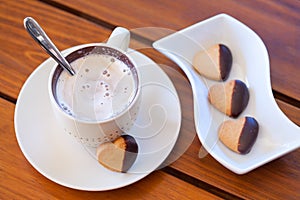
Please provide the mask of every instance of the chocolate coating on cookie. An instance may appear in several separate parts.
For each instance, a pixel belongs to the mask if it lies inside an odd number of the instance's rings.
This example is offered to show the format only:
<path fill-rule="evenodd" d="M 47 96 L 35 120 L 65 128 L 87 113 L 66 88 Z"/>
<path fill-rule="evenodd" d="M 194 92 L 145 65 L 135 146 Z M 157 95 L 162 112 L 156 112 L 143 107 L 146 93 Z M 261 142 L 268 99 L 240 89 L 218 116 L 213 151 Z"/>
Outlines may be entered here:
<path fill-rule="evenodd" d="M 231 111 L 230 116 L 235 117 L 237 117 L 246 107 L 248 103 L 249 99 L 249 92 L 247 87 L 242 81 L 238 80 L 234 80 L 234 85 L 231 99 Z"/>
<path fill-rule="evenodd" d="M 221 78 L 223 81 L 227 79 L 231 70 L 232 62 L 232 56 L 231 52 L 228 47 L 222 44 L 219 44 L 219 56 L 220 62 L 219 60 L 220 66 L 220 70 Z"/>
<path fill-rule="evenodd" d="M 125 150 L 125 156 L 124 156 L 122 172 L 126 172 L 132 165 L 136 159 L 138 152 L 138 146 L 135 140 L 132 136 L 128 135 L 123 135 L 121 136 L 124 140 L 125 145 L 126 143 Z"/>
<path fill-rule="evenodd" d="M 258 133 L 259 129 L 259 126 L 257 122 L 254 118 L 250 117 L 245 117 L 245 120 L 243 128 L 240 134 L 238 146 L 238 152 L 242 153 L 240 154 L 245 154 L 249 153 L 251 149 L 257 138 Z"/>

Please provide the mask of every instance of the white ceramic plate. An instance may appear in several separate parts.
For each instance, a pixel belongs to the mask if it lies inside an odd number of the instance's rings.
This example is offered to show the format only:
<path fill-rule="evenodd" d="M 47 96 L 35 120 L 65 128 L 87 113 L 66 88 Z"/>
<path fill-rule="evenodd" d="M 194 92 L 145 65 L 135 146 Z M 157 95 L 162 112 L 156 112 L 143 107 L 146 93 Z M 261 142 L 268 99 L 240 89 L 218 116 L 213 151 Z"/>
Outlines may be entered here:
<path fill-rule="evenodd" d="M 267 50 L 261 39 L 249 28 L 237 20 L 225 14 L 221 14 L 193 25 L 168 36 L 157 41 L 153 45 L 156 49 L 166 55 L 180 66 L 186 74 L 190 81 L 193 90 L 194 100 L 194 105 L 195 123 L 198 136 L 203 146 L 216 160 L 229 169 L 238 174 L 243 174 L 300 147 L 300 128 L 290 121 L 281 111 L 278 107 L 273 97 L 271 88 L 270 77 L 269 60 Z M 210 105 L 207 99 L 208 88 L 215 82 L 202 77 L 194 71 L 191 64 L 194 56 L 199 50 L 204 50 L 217 43 L 223 43 L 229 47 L 233 56 L 233 66 L 228 80 L 237 79 L 244 81 L 249 88 L 250 98 L 248 106 L 239 117 L 246 116 L 251 116 L 256 118 L 259 124 L 259 132 L 257 140 L 249 154 L 241 155 L 231 151 L 222 144 L 218 139 L 218 129 L 220 124 L 225 120 L 229 119 Z"/>
<path fill-rule="evenodd" d="M 22 151 L 26 158 L 35 169 L 49 179 L 64 186 L 80 190 L 99 191 L 114 189 L 122 187 L 133 183 L 141 179 L 159 167 L 170 153 L 177 139 L 181 123 L 181 116 L 180 103 L 175 89 L 172 83 L 168 77 L 152 60 L 140 53 L 131 50 L 130 53 L 140 69 L 141 73 L 142 91 L 141 105 L 136 124 L 128 134 L 132 135 L 136 138 L 139 148 L 139 153 L 137 159 L 134 164 L 130 169 L 128 173 L 119 173 L 110 171 L 101 166 L 97 161 L 95 157 L 95 149 L 91 148 L 86 148 L 79 143 L 71 136 L 64 133 L 56 122 L 52 112 L 50 103 L 48 99 L 47 86 L 48 77 L 51 69 L 55 64 L 52 59 L 48 59 L 37 68 L 31 75 L 25 83 L 19 95 L 15 111 L 15 127 L 17 140 Z M 83 46 L 83 45 L 66 50 L 65 53 Z"/>

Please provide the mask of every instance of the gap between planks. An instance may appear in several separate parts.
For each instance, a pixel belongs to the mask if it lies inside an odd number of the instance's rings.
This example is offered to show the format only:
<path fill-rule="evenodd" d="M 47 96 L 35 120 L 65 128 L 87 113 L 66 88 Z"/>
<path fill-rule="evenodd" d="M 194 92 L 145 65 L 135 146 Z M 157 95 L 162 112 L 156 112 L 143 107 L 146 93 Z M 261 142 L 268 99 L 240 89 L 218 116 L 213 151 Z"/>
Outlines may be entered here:
<path fill-rule="evenodd" d="M 168 166 L 161 169 L 162 171 L 175 177 L 179 179 L 189 183 L 195 186 L 211 193 L 224 199 L 229 199 L 234 200 L 243 199 L 233 194 L 223 190 L 205 182 L 193 177 L 178 170 Z"/>

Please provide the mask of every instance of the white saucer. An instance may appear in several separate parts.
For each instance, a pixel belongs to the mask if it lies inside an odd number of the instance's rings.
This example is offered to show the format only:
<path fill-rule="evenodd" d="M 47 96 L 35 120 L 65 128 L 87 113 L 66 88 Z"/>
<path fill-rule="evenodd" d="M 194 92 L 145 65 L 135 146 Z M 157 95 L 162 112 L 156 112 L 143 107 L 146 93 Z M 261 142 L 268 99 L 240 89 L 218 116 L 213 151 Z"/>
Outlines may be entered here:
<path fill-rule="evenodd" d="M 142 99 L 140 111 L 138 115 L 136 126 L 132 128 L 128 134 L 135 137 L 139 146 L 139 153 L 137 159 L 134 164 L 130 169 L 128 173 L 119 173 L 110 171 L 100 165 L 91 153 L 92 149 L 86 149 L 71 136 L 64 133 L 56 122 L 52 112 L 50 103 L 48 99 L 47 86 L 48 77 L 51 69 L 56 63 L 51 59 L 48 59 L 37 68 L 26 81 L 19 95 L 15 111 L 15 128 L 17 140 L 22 151 L 26 158 L 34 168 L 47 178 L 61 185 L 75 189 L 93 191 L 101 191 L 119 188 L 133 183 L 141 179 L 146 176 L 161 165 L 173 148 L 178 137 L 181 123 L 181 112 L 179 99 L 176 91 L 172 83 L 166 74 L 150 59 L 144 55 L 136 51 L 130 50 L 130 54 L 136 62 L 141 71 L 142 93 Z M 65 54 L 84 45 L 82 45 L 64 51 Z"/>
<path fill-rule="evenodd" d="M 300 147 L 300 128 L 288 119 L 277 106 L 272 93 L 270 78 L 270 73 L 268 53 L 264 44 L 257 34 L 248 27 L 232 17 L 225 14 L 221 14 L 197 23 L 157 41 L 153 44 L 154 48 L 166 55 L 181 67 L 186 74 L 192 86 L 194 98 L 194 104 L 195 124 L 198 136 L 203 146 L 216 160 L 229 169 L 238 174 L 244 174 L 264 164 Z M 255 117 L 259 124 L 259 130 L 258 137 L 250 153 L 243 155 L 238 154 L 230 150 L 221 143 L 218 138 L 218 128 L 224 120 L 231 119 L 210 105 L 208 101 L 208 88 L 217 82 L 209 80 L 204 77 L 199 75 L 193 68 L 191 63 L 196 52 L 207 49 L 211 46 L 219 43 L 222 43 L 229 47 L 233 56 L 233 63 L 230 75 L 227 81 L 234 79 L 239 79 L 245 82 L 249 89 L 250 97 L 247 107 L 239 117 L 250 116 Z"/>

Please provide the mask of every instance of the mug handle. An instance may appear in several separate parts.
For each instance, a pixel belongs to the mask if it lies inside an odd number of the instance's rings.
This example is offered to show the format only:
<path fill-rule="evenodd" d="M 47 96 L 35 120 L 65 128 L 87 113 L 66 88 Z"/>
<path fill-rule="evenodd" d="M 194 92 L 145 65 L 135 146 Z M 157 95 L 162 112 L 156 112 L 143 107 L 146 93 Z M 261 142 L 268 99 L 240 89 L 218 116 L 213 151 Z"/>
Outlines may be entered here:
<path fill-rule="evenodd" d="M 115 28 L 108 39 L 107 44 L 113 47 L 119 48 L 120 49 L 126 52 L 129 46 L 130 38 L 130 33 L 128 29 L 122 27 L 118 27 L 116 28 Z"/>

